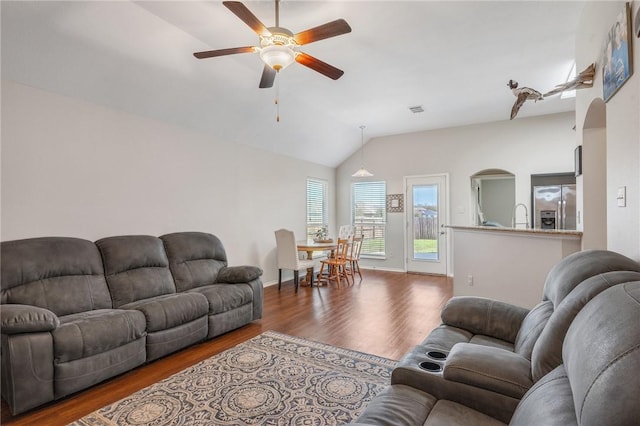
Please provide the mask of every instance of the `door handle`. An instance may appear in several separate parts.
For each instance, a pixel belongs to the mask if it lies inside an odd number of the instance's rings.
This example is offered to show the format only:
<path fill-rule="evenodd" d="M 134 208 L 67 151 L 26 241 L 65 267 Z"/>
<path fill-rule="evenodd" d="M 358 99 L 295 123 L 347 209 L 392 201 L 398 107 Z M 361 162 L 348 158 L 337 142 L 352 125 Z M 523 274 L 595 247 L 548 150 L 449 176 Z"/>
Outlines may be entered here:
<path fill-rule="evenodd" d="M 447 232 L 444 231 L 440 231 L 440 235 L 443 235 Z"/>

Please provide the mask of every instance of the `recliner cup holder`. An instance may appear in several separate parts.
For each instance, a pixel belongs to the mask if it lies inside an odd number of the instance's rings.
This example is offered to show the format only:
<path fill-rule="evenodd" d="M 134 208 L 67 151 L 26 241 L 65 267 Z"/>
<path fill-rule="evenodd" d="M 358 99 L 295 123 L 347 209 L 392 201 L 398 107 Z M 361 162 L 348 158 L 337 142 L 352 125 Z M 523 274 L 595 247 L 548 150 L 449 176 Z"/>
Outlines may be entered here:
<path fill-rule="evenodd" d="M 429 351 L 425 354 L 429 357 L 436 360 L 443 360 L 447 358 L 447 354 L 439 351 Z"/>
<path fill-rule="evenodd" d="M 425 370 L 432 372 L 438 372 L 442 370 L 442 368 L 440 364 L 434 362 L 428 361 L 424 361 L 419 363 L 419 367 Z"/>

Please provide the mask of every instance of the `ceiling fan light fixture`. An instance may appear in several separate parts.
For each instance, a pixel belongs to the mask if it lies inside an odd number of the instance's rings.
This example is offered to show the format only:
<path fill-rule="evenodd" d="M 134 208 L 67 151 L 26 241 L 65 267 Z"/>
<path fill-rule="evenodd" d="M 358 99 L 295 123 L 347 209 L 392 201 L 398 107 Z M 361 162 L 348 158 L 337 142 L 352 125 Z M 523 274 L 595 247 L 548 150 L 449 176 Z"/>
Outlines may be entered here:
<path fill-rule="evenodd" d="M 294 34 L 286 28 L 279 26 L 279 0 L 275 0 L 275 27 L 266 27 L 241 1 L 222 1 L 223 5 L 239 18 L 257 34 L 260 42 L 259 46 L 249 46 L 194 52 L 194 56 L 198 59 L 210 58 L 245 53 L 259 53 L 261 60 L 265 63 L 258 88 L 269 88 L 273 86 L 277 72 L 296 62 L 331 79 L 336 80 L 343 75 L 343 71 L 312 56 L 298 50 L 300 46 L 351 32 L 351 28 L 344 19 L 338 19 Z"/>
<path fill-rule="evenodd" d="M 289 47 L 281 45 L 271 45 L 262 48 L 260 51 L 260 57 L 264 63 L 273 69 L 279 71 L 285 68 L 295 61 L 295 52 Z"/>

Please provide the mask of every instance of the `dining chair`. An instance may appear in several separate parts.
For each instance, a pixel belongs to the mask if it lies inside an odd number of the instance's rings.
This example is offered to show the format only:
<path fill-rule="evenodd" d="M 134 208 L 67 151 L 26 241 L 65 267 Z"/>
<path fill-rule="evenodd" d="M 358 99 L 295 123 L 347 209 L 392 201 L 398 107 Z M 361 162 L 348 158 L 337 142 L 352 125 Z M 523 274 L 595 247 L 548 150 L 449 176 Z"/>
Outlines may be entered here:
<path fill-rule="evenodd" d="M 353 225 L 341 225 L 339 229 L 338 238 L 341 239 L 349 239 L 353 237 L 355 232 L 355 229 Z"/>
<path fill-rule="evenodd" d="M 351 241 L 354 235 L 355 231 L 355 227 L 351 225 L 341 225 L 339 229 L 338 235 L 338 239 L 345 239 Z M 327 257 L 333 257 L 334 254 L 333 251 L 331 253 L 327 253 Z"/>
<path fill-rule="evenodd" d="M 352 277 L 355 283 L 355 273 L 357 272 L 361 281 L 362 279 L 359 263 L 360 254 L 364 237 L 364 234 L 353 238 L 353 242 L 350 249 L 346 259 L 347 260 L 346 264 L 348 272 Z"/>
<path fill-rule="evenodd" d="M 275 232 L 277 247 L 277 262 L 279 274 L 278 277 L 278 289 L 281 290 L 282 278 L 282 269 L 293 270 L 294 274 L 295 293 L 298 291 L 299 283 L 299 271 L 311 269 L 311 273 L 310 286 L 313 287 L 313 270 L 315 267 L 315 261 L 308 259 L 300 259 L 298 251 L 294 232 L 286 229 L 280 229 Z"/>
<path fill-rule="evenodd" d="M 319 274 L 319 277 L 324 277 L 324 267 L 327 266 L 327 282 L 333 279 L 337 282 L 339 289 L 341 286 L 341 281 L 343 276 L 347 284 L 349 284 L 349 280 L 346 268 L 347 257 L 351 239 L 338 239 L 334 257 L 331 257 L 321 261 L 321 266 Z"/>

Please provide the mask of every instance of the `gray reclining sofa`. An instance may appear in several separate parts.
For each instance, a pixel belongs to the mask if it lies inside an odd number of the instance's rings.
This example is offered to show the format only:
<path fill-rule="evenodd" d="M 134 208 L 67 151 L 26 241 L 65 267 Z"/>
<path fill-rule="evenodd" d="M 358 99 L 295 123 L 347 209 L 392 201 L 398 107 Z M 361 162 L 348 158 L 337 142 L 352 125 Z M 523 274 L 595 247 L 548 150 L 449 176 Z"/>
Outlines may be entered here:
<path fill-rule="evenodd" d="M 48 237 L 2 242 L 0 249 L 1 280 L 0 287 L 2 395 L 14 415 L 68 395 L 178 350 L 237 328 L 262 317 L 263 289 L 261 279 L 262 269 L 252 266 L 229 267 L 223 244 L 213 235 L 194 231 L 157 236 L 113 236 L 94 242 L 76 238 Z"/>
<path fill-rule="evenodd" d="M 439 397 L 404 384 L 391 385 L 373 399 L 354 424 L 377 426 L 495 426 L 508 424 L 514 426 L 529 426 L 533 425 L 556 426 L 590 425 L 624 426 L 637 424 L 640 417 L 640 330 L 640 280 L 613 286 L 593 298 L 577 315 L 567 331 L 562 348 L 562 363 L 535 383 L 520 400 L 510 420 L 505 422 L 443 396 Z"/>
<path fill-rule="evenodd" d="M 602 250 L 586 250 L 567 256 L 549 271 L 544 285 L 542 301 L 531 310 L 490 299 L 475 297 L 454 297 L 444 307 L 441 315 L 443 324 L 430 333 L 425 340 L 402 358 L 392 373 L 391 384 L 406 384 L 437 396 L 450 395 L 454 400 L 505 422 L 509 420 L 523 395 L 543 376 L 561 364 L 562 343 L 567 330 L 575 316 L 590 299 L 611 286 L 628 281 L 640 281 L 640 264 L 618 253 Z"/>
<path fill-rule="evenodd" d="M 515 415 L 529 394 L 540 387 L 564 362 L 568 330 L 591 300 L 614 287 L 633 289 L 640 283 L 640 264 L 617 253 L 599 250 L 591 250 L 574 254 L 559 262 L 548 274 L 541 303 L 531 310 L 487 299 L 469 297 L 452 299 L 442 311 L 443 324 L 432 332 L 423 342 L 401 359 L 392 373 L 391 387 L 368 407 L 360 421 L 367 424 L 396 425 L 476 424 L 504 424 L 519 418 L 514 424 L 528 424 Z M 640 311 L 630 308 L 628 322 L 638 327 L 621 330 L 624 335 L 640 339 Z M 448 407 L 455 407 L 459 414 L 465 412 L 463 417 L 441 417 L 430 411 L 440 399 Z M 530 424 L 559 424 L 563 422 L 540 423 L 528 418 Z M 591 337 L 586 333 L 581 336 L 587 346 Z M 630 383 L 637 388 L 640 384 L 637 376 Z M 635 347 L 636 362 L 640 362 L 640 352 Z M 594 330 L 602 328 L 601 324 L 593 323 Z M 570 415 L 567 424 L 575 424 Z M 612 313 L 617 307 L 607 307 Z M 627 383 L 616 383 L 623 388 Z M 640 290 L 632 290 L 637 295 Z"/>

